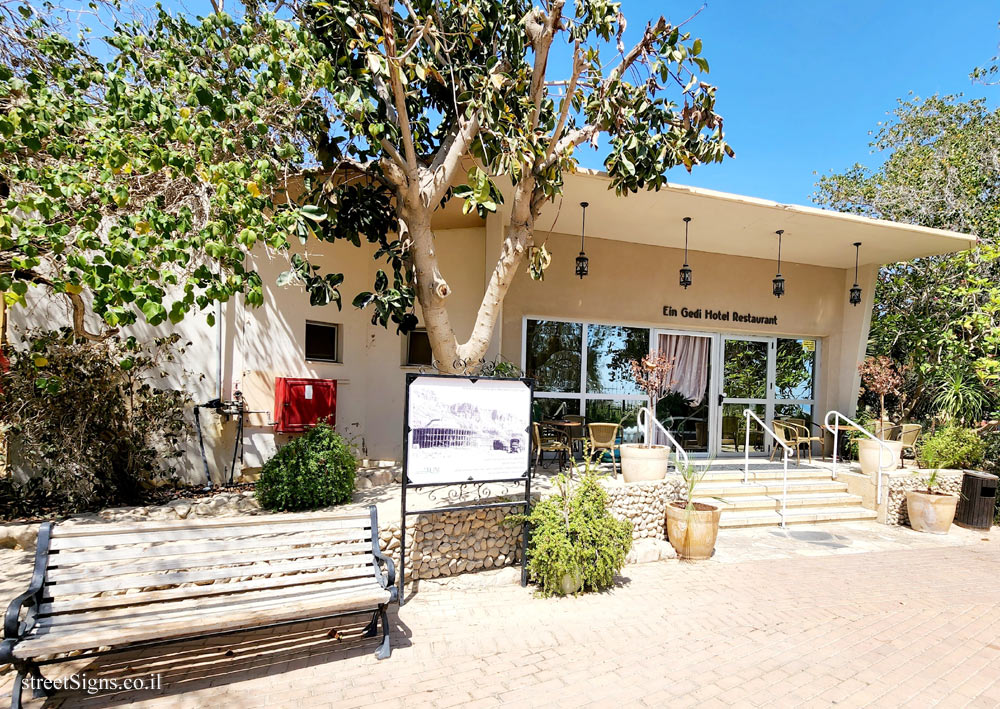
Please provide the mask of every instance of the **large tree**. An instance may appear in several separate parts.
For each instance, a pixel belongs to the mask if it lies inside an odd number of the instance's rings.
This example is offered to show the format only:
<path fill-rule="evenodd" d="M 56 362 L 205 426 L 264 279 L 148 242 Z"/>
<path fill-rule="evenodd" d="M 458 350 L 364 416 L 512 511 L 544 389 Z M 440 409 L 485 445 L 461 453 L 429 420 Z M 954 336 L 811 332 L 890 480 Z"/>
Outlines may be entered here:
<path fill-rule="evenodd" d="M 578 0 L 571 10 L 563 0 L 548 0 L 539 6 L 520 0 L 372 0 L 368 2 L 313 2 L 303 9 L 308 28 L 326 44 L 325 69 L 336 75 L 337 89 L 332 92 L 333 120 L 341 130 L 324 148 L 324 156 L 338 177 L 316 185 L 309 198 L 327 212 L 326 228 L 338 228 L 346 204 L 366 214 L 382 214 L 385 218 L 364 228 L 383 226 L 398 233 L 402 268 L 380 279 L 374 292 L 360 294 L 354 304 L 377 308 L 372 319 L 412 326 L 415 321 L 407 312 L 414 285 L 437 365 L 454 372 L 475 364 L 484 356 L 505 295 L 517 269 L 527 256 L 531 274 L 540 279 L 549 260 L 543 244 L 534 243 L 535 223 L 544 204 L 562 193 L 564 174 L 578 167 L 577 147 L 606 138 L 605 165 L 619 194 L 661 187 L 669 168 L 722 160 L 731 151 L 723 138 L 722 119 L 715 113 L 715 89 L 700 79 L 708 70 L 700 41 L 661 17 L 646 25 L 631 49 L 621 42 L 627 25 L 618 2 Z M 432 226 L 432 213 L 451 197 L 464 200 L 464 210 L 495 211 L 502 198 L 499 181 L 510 181 L 509 221 L 471 333 L 457 333 L 448 314 L 451 289 L 439 263 Z M 561 71 L 550 66 L 554 48 L 563 44 L 570 58 Z M 343 180 L 344 169 L 360 179 Z"/>
<path fill-rule="evenodd" d="M 21 2 L 0 0 L 0 288 L 8 305 L 23 303 L 29 287 L 39 287 L 72 303 L 77 336 L 100 339 L 143 317 L 154 325 L 242 294 L 252 307 L 262 303 L 261 281 L 249 258 L 256 248 L 276 250 L 291 262 L 278 283 L 304 285 L 313 304 L 340 303 L 343 273 L 320 274 L 308 259 L 313 243 L 367 240 L 386 267 L 377 271 L 372 289 L 354 298 L 356 307 L 371 308 L 373 321 L 405 331 L 415 326 L 414 301 L 419 301 L 438 365 L 452 372 L 482 360 L 513 273 L 528 256 L 532 275 L 541 279 L 550 256 L 534 239 L 535 220 L 544 204 L 562 193 L 564 172 L 577 168 L 576 147 L 606 139 L 606 166 L 619 193 L 663 186 L 668 168 L 720 160 L 729 153 L 715 106 L 715 89 L 700 79 L 709 70 L 699 41 L 661 17 L 646 26 L 629 50 L 622 43 L 626 23 L 616 2 L 580 0 L 569 13 L 563 0 L 542 3 L 454 0 L 276 3 L 285 19 L 264 11 L 268 3 L 248 3 L 229 16 L 218 1 L 204 19 L 158 9 L 128 20 L 117 18 L 114 1 L 97 5 L 97 19 L 111 17 L 107 31 L 77 36 L 51 12 Z M 509 224 L 471 334 L 454 332 L 446 303 L 451 290 L 439 266 L 431 224 L 433 213 L 451 198 L 484 215 L 502 202 L 500 180 L 512 184 Z M 570 57 L 562 76 L 551 77 L 550 54 L 561 43 Z M 282 188 L 300 176 L 306 189 L 290 196 Z M 89 308 L 104 321 L 95 332 L 86 324 Z"/>
<path fill-rule="evenodd" d="M 120 17 L 114 3 L 92 4 L 93 11 L 2 1 L 0 7 L 0 289 L 7 305 L 23 304 L 31 286 L 70 301 L 77 337 L 100 340 L 142 317 L 154 324 L 179 321 L 189 312 L 243 293 L 251 306 L 262 303 L 261 281 L 246 259 L 254 247 L 278 250 L 288 258 L 293 237 L 306 238 L 320 213 L 283 203 L 282 185 L 303 170 L 312 139 L 330 129 L 316 75 L 315 43 L 297 25 L 257 11 L 236 19 L 220 10 L 200 19 L 174 15 L 161 8 L 133 17 Z M 299 254 L 284 280 L 301 279 L 317 304 L 337 300 L 340 275 L 319 276 Z M 92 310 L 101 320 L 86 317 Z"/>
<path fill-rule="evenodd" d="M 868 216 L 973 234 L 981 241 L 978 248 L 967 252 L 891 264 L 881 270 L 877 282 L 869 354 L 892 356 L 907 372 L 904 414 L 913 415 L 944 412 L 960 418 L 974 418 L 989 412 L 995 400 L 994 387 L 1000 376 L 1000 250 L 997 237 L 1000 226 L 1000 112 L 989 108 L 984 100 L 963 100 L 956 96 L 901 101 L 891 117 L 877 132 L 871 146 L 885 161 L 873 170 L 858 164 L 842 173 L 822 177 L 815 200 L 830 207 Z"/>

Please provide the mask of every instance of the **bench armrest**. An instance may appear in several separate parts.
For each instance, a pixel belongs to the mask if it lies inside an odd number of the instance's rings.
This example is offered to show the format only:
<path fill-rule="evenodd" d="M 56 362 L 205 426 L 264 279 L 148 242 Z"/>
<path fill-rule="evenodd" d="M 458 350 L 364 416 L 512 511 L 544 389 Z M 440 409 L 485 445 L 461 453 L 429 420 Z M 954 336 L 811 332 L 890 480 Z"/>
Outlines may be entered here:
<path fill-rule="evenodd" d="M 33 574 L 27 590 L 13 599 L 7 608 L 4 620 L 4 631 L 3 636 L 5 640 L 18 640 L 33 624 L 33 617 L 27 628 L 22 631 L 20 617 L 21 610 L 25 607 L 32 608 L 37 608 L 40 593 L 44 583 L 47 564 L 52 522 L 45 522 L 40 526 L 36 543 L 36 553 Z M 12 643 L 4 643 L 5 648 L 12 647 Z"/>
<path fill-rule="evenodd" d="M 373 551 L 373 555 L 378 562 L 385 565 L 386 569 L 386 577 L 379 576 L 386 579 L 382 587 L 386 588 L 395 586 L 396 571 L 394 563 L 392 559 L 386 556 L 376 546 Z"/>
<path fill-rule="evenodd" d="M 379 573 L 377 576 L 383 588 L 392 588 L 395 584 L 395 565 L 391 558 L 384 555 L 380 548 L 377 513 L 377 509 L 373 504 L 369 508 L 371 520 L 372 538 L 372 553 L 380 567 L 384 565 L 386 568 L 386 575 Z"/>

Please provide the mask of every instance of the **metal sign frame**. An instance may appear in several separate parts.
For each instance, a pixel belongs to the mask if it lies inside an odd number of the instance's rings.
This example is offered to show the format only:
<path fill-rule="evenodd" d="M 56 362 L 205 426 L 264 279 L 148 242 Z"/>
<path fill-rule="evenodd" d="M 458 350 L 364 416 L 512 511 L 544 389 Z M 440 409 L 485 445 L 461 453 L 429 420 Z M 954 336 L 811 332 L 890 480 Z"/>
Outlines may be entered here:
<path fill-rule="evenodd" d="M 409 372 L 406 376 L 406 390 L 404 402 L 403 451 L 401 494 L 401 513 L 399 583 L 399 604 L 404 604 L 405 563 L 406 555 L 406 521 L 409 516 L 438 514 L 448 512 L 523 507 L 526 515 L 531 509 L 530 496 L 531 480 L 534 473 L 534 442 L 532 434 L 532 406 L 534 398 L 534 379 L 522 377 L 518 378 L 489 376 Z M 451 380 L 464 379 L 474 383 L 480 380 L 513 382 L 517 380 L 528 388 L 527 444 L 528 460 L 525 473 L 516 478 L 476 480 L 472 475 L 466 482 L 453 482 L 415 483 L 410 481 L 409 475 L 410 401 L 410 387 L 417 379 L 444 379 Z M 461 487 L 468 485 L 475 487 L 476 497 L 471 504 L 449 504 L 441 507 L 413 510 L 407 508 L 407 489 Z M 475 501 L 495 496 L 488 486 L 524 484 L 523 498 L 515 501 L 482 503 Z M 526 552 L 529 530 L 526 522 L 522 528 L 521 585 L 527 586 Z M 460 495 L 446 497 L 447 501 L 457 501 L 461 499 Z"/>

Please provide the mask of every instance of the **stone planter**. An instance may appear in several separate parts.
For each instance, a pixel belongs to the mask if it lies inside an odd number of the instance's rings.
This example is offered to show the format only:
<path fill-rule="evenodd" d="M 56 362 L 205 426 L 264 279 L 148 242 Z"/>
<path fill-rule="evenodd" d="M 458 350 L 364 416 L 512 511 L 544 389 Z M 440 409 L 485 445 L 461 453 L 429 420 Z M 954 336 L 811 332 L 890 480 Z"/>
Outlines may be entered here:
<path fill-rule="evenodd" d="M 906 492 L 907 511 L 911 527 L 917 531 L 939 534 L 947 534 L 954 518 L 959 496 L 941 493 L 930 493 L 911 490 Z"/>
<path fill-rule="evenodd" d="M 882 472 L 890 472 L 899 468 L 903 442 L 899 441 L 882 441 L 888 449 L 883 448 L 878 442 L 867 438 L 861 438 L 858 442 L 859 462 L 862 472 L 869 475 L 877 473 L 879 469 L 879 456 L 882 456 Z"/>
<path fill-rule="evenodd" d="M 701 560 L 710 558 L 714 552 L 722 510 L 715 506 L 702 503 L 695 503 L 695 509 L 687 511 L 685 501 L 671 502 L 666 509 L 666 522 L 668 539 L 680 558 L 691 560 Z"/>
<path fill-rule="evenodd" d="M 620 449 L 621 466 L 624 482 L 640 482 L 656 480 L 662 480 L 666 475 L 669 461 L 670 447 L 664 445 L 646 446 L 638 444 L 621 444 Z"/>

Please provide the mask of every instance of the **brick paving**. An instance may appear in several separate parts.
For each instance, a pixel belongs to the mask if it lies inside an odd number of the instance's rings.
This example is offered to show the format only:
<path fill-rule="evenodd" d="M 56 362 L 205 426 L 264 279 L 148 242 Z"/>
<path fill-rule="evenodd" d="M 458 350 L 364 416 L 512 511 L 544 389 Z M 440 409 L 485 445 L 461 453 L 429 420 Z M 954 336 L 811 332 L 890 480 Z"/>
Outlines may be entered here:
<path fill-rule="evenodd" d="M 693 706 L 1000 707 L 1000 537 L 991 539 L 963 545 L 835 555 L 688 563 L 670 561 L 627 567 L 617 587 L 606 593 L 566 599 L 541 599 L 515 585 L 463 587 L 424 583 L 393 617 L 393 657 L 380 663 L 373 656 L 374 641 L 357 638 L 360 621 L 331 636 L 329 624 L 300 625 L 169 647 L 166 655 L 120 655 L 48 668 L 52 677 L 83 669 L 92 678 L 162 673 L 163 690 L 89 697 L 62 693 L 43 706 L 244 707 L 472 707 Z"/>

